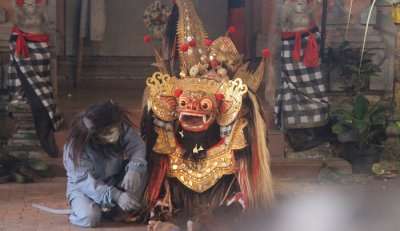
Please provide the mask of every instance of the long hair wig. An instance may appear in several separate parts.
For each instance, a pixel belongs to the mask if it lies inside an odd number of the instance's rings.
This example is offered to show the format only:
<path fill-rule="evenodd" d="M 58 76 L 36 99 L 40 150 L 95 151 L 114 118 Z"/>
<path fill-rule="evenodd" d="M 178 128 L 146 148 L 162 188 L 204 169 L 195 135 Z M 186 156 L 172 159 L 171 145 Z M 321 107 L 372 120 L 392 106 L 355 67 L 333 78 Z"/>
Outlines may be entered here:
<path fill-rule="evenodd" d="M 71 155 L 75 165 L 77 165 L 83 154 L 84 149 L 95 135 L 98 132 L 105 128 L 118 123 L 126 124 L 128 126 L 134 126 L 129 117 L 129 112 L 110 100 L 106 102 L 91 105 L 83 112 L 76 116 L 72 123 L 67 140 L 67 145 L 70 145 L 70 150 L 69 155 Z"/>

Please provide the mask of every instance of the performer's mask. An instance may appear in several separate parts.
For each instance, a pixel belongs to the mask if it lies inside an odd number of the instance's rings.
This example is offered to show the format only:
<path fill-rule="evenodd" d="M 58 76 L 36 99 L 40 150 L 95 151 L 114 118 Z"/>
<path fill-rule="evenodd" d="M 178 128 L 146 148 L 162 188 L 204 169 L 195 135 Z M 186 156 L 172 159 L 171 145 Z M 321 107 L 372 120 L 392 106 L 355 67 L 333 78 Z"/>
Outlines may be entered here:
<path fill-rule="evenodd" d="M 105 103 L 93 105 L 88 110 L 82 120 L 83 124 L 89 132 L 95 138 L 97 142 L 104 144 L 112 144 L 116 143 L 119 139 L 121 134 L 122 126 L 122 115 L 120 109 L 111 101 Z"/>
<path fill-rule="evenodd" d="M 121 133 L 121 127 L 118 123 L 118 125 L 115 125 L 105 128 L 98 133 L 97 136 L 98 139 L 101 143 L 106 144 L 114 144 L 119 140 Z"/>
<path fill-rule="evenodd" d="M 182 128 L 185 130 L 193 132 L 201 132 L 205 131 L 215 122 L 216 116 L 216 101 L 214 96 L 210 95 L 205 92 L 201 91 L 191 91 L 187 90 L 182 93 L 177 99 L 178 103 L 177 107 L 177 111 L 179 116 L 179 122 Z"/>

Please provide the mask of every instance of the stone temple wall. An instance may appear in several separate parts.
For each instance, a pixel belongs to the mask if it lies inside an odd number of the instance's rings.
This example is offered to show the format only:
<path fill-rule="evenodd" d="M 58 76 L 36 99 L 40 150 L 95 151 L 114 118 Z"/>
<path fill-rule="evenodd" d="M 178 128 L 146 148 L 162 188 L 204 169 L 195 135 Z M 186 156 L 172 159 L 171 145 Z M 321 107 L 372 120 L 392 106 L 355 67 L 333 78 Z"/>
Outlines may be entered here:
<path fill-rule="evenodd" d="M 377 5 L 373 11 L 368 30 L 366 45 L 366 49 L 373 53 L 373 62 L 381 67 L 381 72 L 375 77 L 370 78 L 370 82 L 369 89 L 373 91 L 378 91 L 389 94 L 392 90 L 392 85 L 394 73 L 394 42 L 396 34 L 396 29 L 391 20 L 391 5 L 379 0 Z M 366 26 L 366 18 L 369 12 L 369 1 L 355 1 L 352 7 L 352 11 L 349 22 L 349 17 L 350 1 L 339 0 L 329 6 L 328 16 L 327 33 L 326 47 L 337 47 L 345 40 L 349 42 L 351 47 L 356 48 L 362 47 Z M 331 91 L 339 91 L 343 88 L 343 83 L 338 76 L 332 75 L 329 83 Z"/>

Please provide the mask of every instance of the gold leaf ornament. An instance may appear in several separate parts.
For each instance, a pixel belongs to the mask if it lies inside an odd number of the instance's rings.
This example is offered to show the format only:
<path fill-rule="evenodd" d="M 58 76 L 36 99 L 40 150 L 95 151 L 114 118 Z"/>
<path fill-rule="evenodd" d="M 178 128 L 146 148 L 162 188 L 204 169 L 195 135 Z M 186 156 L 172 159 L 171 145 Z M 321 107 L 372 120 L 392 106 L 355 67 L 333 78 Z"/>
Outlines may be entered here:
<path fill-rule="evenodd" d="M 148 89 L 149 87 L 149 92 L 148 105 L 151 109 L 157 118 L 163 121 L 167 121 L 168 122 L 176 119 L 175 107 L 174 109 L 173 105 L 176 101 L 173 93 L 175 88 L 175 84 L 176 78 L 159 72 L 157 72 L 153 74 L 153 76 L 148 78 L 146 82 Z"/>
<path fill-rule="evenodd" d="M 224 96 L 224 101 L 228 102 L 229 107 L 224 110 L 220 112 L 217 118 L 217 123 L 221 126 L 227 126 L 231 124 L 235 121 L 242 106 L 243 97 L 248 91 L 248 87 L 243 83 L 242 79 L 238 78 L 238 79 L 228 81 L 223 84 L 220 91 Z"/>

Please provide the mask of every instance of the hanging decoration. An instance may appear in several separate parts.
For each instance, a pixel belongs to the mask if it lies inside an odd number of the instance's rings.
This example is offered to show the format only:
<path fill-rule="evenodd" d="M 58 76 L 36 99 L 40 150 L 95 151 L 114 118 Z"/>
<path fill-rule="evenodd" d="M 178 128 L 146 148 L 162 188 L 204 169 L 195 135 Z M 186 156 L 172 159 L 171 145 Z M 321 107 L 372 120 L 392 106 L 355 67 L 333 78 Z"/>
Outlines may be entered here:
<path fill-rule="evenodd" d="M 359 66 L 359 74 L 360 74 L 363 62 L 365 51 L 369 27 L 373 11 L 376 4 L 376 0 L 372 0 L 374 1 L 371 3 L 367 19 L 366 24 L 363 41 L 361 52 L 361 54 Z"/>
<path fill-rule="evenodd" d="M 171 8 L 163 4 L 159 1 L 155 1 L 155 2 L 149 5 L 145 10 L 143 18 L 145 26 L 148 30 L 150 35 L 154 38 L 157 39 L 161 39 L 165 33 L 169 17 L 171 13 Z"/>

